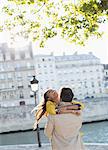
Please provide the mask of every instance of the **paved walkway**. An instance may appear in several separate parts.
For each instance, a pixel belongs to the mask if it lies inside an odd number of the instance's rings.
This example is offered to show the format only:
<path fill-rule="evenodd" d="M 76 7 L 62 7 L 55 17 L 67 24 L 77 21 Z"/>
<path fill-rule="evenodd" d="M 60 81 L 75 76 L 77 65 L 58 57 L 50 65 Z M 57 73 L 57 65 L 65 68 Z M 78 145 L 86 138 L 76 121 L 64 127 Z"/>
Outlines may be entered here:
<path fill-rule="evenodd" d="M 24 145 L 14 145 L 0 146 L 0 150 L 51 150 L 51 146 L 48 144 L 42 144 L 42 147 L 40 148 L 35 144 L 33 144 L 29 145 L 31 144 L 28 144 Z M 102 144 L 92 143 L 90 144 L 85 144 L 86 148 L 86 150 L 108 150 L 108 144 Z"/>

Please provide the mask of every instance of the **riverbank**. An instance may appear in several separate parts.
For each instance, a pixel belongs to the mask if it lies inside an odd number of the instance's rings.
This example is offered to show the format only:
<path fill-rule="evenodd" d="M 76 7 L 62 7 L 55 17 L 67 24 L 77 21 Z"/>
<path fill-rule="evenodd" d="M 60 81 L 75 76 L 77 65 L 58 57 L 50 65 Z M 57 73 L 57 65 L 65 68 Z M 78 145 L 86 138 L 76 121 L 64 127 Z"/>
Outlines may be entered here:
<path fill-rule="evenodd" d="M 51 145 L 49 144 L 42 144 L 42 147 L 40 148 L 39 149 L 38 145 L 34 144 L 27 144 L 25 145 L 14 145 L 0 146 L 0 150 L 51 150 Z M 107 144 L 93 143 L 85 143 L 86 150 L 108 150 L 108 144 L 106 143 Z"/>
<path fill-rule="evenodd" d="M 21 131 L 28 130 L 33 128 L 34 121 L 35 119 L 34 114 L 31 114 L 31 110 L 35 107 L 32 105 L 24 105 L 26 106 L 21 105 L 23 106 L 11 107 L 1 107 L 0 110 L 0 133 L 6 132 L 17 131 Z M 84 100 L 82 100 L 83 104 L 84 102 L 85 108 L 83 112 L 83 123 L 87 123 L 97 121 L 104 120 L 108 120 L 108 97 L 103 97 L 99 98 L 96 98 Z M 42 128 L 44 127 L 46 122 L 46 118 L 43 118 L 39 125 L 41 129 Z"/>
<path fill-rule="evenodd" d="M 101 122 L 85 124 L 82 126 L 81 131 L 84 144 L 85 143 L 108 143 L 108 121 L 104 121 L 102 122 Z M 37 132 L 32 130 L 28 130 L 30 131 L 13 132 L 8 133 L 4 133 L 0 134 L 0 145 L 17 145 L 32 144 L 36 144 L 38 143 L 37 138 Z M 49 141 L 47 137 L 45 136 L 44 131 L 45 130 L 40 130 L 40 139 L 42 143 L 49 143 Z"/>
<path fill-rule="evenodd" d="M 32 127 L 32 129 L 30 128 L 31 129 L 20 130 L 12 131 L 8 131 L 0 133 L 1 134 L 9 134 L 14 133 L 25 132 L 34 131 Z M 95 123 L 99 123 L 108 121 L 108 119 L 104 119 L 106 120 L 100 120 L 88 122 L 83 122 L 82 124 L 84 125 L 89 124 L 93 123 L 91 124 Z M 44 130 L 44 126 L 42 126 L 38 128 L 41 130 Z M 35 129 L 35 131 L 36 131 L 36 130 Z"/>

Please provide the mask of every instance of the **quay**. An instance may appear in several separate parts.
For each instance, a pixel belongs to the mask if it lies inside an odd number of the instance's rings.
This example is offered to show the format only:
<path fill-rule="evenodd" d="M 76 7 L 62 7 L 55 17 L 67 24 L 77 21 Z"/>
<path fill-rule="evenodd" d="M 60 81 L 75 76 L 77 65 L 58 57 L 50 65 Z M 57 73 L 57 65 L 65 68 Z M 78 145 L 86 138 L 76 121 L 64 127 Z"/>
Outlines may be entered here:
<path fill-rule="evenodd" d="M 51 150 L 51 145 L 49 144 L 42 144 L 42 146 L 40 149 L 37 144 L 27 144 L 25 145 L 8 145 L 0 146 L 0 150 Z M 85 144 L 86 149 L 84 150 L 108 150 L 108 143 L 85 143 Z"/>

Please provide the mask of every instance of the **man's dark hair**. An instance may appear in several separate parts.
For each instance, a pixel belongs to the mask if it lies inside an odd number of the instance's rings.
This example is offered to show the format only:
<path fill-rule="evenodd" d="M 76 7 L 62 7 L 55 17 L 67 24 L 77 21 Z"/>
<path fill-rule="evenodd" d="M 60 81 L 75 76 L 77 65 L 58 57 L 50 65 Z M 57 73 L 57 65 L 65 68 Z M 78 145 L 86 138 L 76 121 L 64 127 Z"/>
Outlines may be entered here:
<path fill-rule="evenodd" d="M 71 102 L 74 96 L 74 95 L 71 89 L 69 88 L 62 88 L 61 90 L 60 97 L 61 101 L 66 102 Z"/>

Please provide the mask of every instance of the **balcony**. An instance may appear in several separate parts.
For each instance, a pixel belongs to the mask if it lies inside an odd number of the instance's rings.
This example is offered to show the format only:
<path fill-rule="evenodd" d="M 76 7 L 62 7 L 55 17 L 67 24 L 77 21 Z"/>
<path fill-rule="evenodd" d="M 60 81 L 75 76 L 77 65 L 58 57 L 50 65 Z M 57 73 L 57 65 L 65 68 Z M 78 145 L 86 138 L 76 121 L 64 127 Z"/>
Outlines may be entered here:
<path fill-rule="evenodd" d="M 21 71 L 30 70 L 34 70 L 35 67 L 34 66 L 26 67 L 28 66 L 25 66 L 21 67 L 15 67 L 15 71 Z"/>

